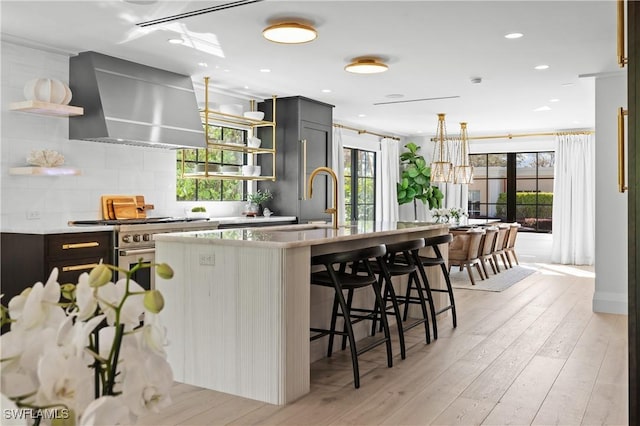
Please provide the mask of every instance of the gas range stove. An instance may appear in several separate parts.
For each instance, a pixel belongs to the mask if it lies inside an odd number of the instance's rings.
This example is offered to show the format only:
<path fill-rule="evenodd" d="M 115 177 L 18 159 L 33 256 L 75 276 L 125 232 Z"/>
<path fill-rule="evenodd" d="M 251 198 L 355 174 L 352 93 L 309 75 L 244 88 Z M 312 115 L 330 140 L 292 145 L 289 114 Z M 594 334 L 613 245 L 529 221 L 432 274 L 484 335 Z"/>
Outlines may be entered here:
<path fill-rule="evenodd" d="M 197 218 L 169 217 L 157 217 L 153 218 L 124 219 L 114 220 L 110 219 L 94 220 L 85 220 L 71 221 L 67 224 L 71 226 L 112 226 L 115 232 L 114 241 L 115 249 L 131 248 L 154 247 L 153 235 L 161 233 L 193 231 L 214 229 L 217 228 L 217 222 L 212 222 L 207 219 Z"/>

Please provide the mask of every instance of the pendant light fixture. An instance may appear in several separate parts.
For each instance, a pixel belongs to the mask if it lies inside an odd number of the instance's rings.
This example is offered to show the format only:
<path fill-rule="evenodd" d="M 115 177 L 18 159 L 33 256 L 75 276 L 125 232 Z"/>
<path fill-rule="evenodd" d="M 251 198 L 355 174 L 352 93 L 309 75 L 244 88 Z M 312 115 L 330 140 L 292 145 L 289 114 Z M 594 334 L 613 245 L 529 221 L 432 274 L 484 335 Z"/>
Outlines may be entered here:
<path fill-rule="evenodd" d="M 467 131 L 467 122 L 461 122 L 460 125 L 459 156 L 458 163 L 454 168 L 454 183 L 459 184 L 469 184 L 473 183 L 473 167 L 469 163 L 469 143 Z"/>
<path fill-rule="evenodd" d="M 263 35 L 266 39 L 276 43 L 289 44 L 297 44 L 306 43 L 315 40 L 317 37 L 317 31 L 310 25 L 298 22 L 290 21 L 292 22 L 286 22 L 274 24 L 269 26 L 263 30 Z"/>
<path fill-rule="evenodd" d="M 357 58 L 354 58 L 350 64 L 346 65 L 344 69 L 349 72 L 353 73 L 362 74 L 370 74 L 379 73 L 387 71 L 388 66 L 378 58 L 374 57 L 361 57 Z"/>
<path fill-rule="evenodd" d="M 453 167 L 450 158 L 449 142 L 446 131 L 445 117 L 445 113 L 439 113 L 437 126 L 433 156 L 433 161 L 431 164 L 431 182 L 436 183 L 447 183 L 452 182 L 452 177 Z"/>

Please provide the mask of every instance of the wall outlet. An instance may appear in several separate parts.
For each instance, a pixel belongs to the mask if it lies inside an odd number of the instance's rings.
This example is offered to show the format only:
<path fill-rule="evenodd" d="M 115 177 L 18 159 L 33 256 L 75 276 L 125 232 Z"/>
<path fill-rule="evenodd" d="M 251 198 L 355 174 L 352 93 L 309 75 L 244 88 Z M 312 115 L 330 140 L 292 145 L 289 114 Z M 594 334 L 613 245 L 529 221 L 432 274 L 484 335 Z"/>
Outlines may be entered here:
<path fill-rule="evenodd" d="M 41 218 L 41 214 L 40 211 L 27 211 L 26 214 L 26 219 L 29 220 L 38 220 Z"/>
<path fill-rule="evenodd" d="M 215 265 L 215 255 L 213 254 L 200 254 L 199 257 L 199 264 L 202 265 L 212 266 Z"/>

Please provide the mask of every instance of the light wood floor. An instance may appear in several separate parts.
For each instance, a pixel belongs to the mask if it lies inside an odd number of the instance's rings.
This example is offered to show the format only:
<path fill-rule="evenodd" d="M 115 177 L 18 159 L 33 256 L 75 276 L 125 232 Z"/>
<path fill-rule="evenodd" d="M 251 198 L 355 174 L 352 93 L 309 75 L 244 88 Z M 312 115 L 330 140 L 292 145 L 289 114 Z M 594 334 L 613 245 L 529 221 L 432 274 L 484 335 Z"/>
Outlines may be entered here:
<path fill-rule="evenodd" d="M 394 344 L 394 367 L 387 369 L 383 346 L 360 357 L 361 389 L 353 389 L 350 359 L 346 351 L 312 364 L 311 393 L 288 406 L 281 407 L 176 383 L 172 391 L 173 405 L 159 414 L 138 419 L 140 424 L 155 425 L 283 424 L 292 425 L 443 425 L 454 424 L 623 425 L 628 423 L 627 352 L 627 316 L 594 314 L 591 307 L 594 286 L 593 269 L 557 265 L 537 264 L 539 271 L 501 293 L 456 289 L 459 320 L 457 329 L 452 329 L 450 318 L 439 318 L 439 339 L 429 345 L 424 344 L 424 329 L 417 327 L 407 333 L 408 352 L 406 360 L 400 360 L 398 346 Z"/>

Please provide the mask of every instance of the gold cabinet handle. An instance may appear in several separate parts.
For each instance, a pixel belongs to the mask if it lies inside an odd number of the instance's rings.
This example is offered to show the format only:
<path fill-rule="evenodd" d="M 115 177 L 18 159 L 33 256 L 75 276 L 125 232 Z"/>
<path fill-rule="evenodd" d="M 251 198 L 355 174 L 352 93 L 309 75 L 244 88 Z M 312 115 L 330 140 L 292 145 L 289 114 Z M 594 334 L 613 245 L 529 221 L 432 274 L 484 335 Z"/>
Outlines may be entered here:
<path fill-rule="evenodd" d="M 617 51 L 618 65 L 622 68 L 628 63 L 628 59 L 625 55 L 625 19 L 624 0 L 618 0 L 617 3 Z"/>
<path fill-rule="evenodd" d="M 628 188 L 625 184 L 625 143 L 624 118 L 629 112 L 622 107 L 618 109 L 618 187 L 620 193 L 624 193 Z"/>
<path fill-rule="evenodd" d="M 62 271 L 64 272 L 77 271 L 82 270 L 91 269 L 99 265 L 97 264 L 99 263 L 88 263 L 90 264 L 85 264 L 66 266 L 62 267 Z"/>
<path fill-rule="evenodd" d="M 63 244 L 62 247 L 64 250 L 71 249 L 77 249 L 86 248 L 97 247 L 100 245 L 99 242 L 86 242 L 82 243 Z"/>
<path fill-rule="evenodd" d="M 308 140 L 304 139 L 300 142 L 302 142 L 302 146 L 303 166 L 303 171 L 302 175 L 303 181 L 303 192 L 302 199 L 305 200 L 307 199 L 307 145 L 307 141 Z"/>

